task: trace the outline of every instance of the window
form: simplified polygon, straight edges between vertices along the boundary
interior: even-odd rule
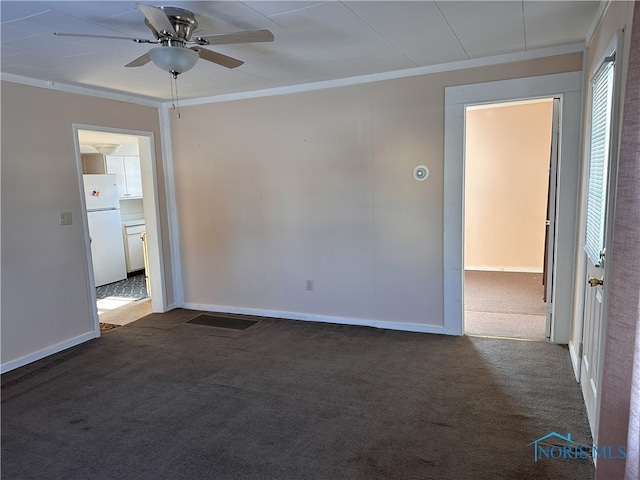
[[[608,168],[610,153],[611,119],[613,95],[614,60],[609,57],[597,72],[592,81],[591,116],[587,210],[585,250],[592,263],[596,266],[600,266],[602,261],[601,257],[604,247],[605,221],[608,175]]]

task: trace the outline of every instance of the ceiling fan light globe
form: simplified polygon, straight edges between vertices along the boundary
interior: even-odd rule
[[[154,64],[163,70],[176,74],[185,72],[194,67],[197,62],[199,55],[194,51],[184,47],[162,46],[153,48],[149,51],[149,55]]]
[[[96,151],[104,155],[112,155],[116,153],[117,153],[121,146],[122,145],[116,144],[93,144],[95,145],[91,145],[95,148]]]

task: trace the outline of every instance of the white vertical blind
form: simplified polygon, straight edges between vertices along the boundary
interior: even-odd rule
[[[608,170],[610,147],[614,62],[612,61],[604,64],[597,73],[592,82],[591,123],[589,167],[585,249],[590,260],[597,266],[601,263],[600,254],[604,248],[604,241]]]

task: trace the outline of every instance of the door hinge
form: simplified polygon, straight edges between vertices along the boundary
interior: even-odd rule
[[[579,344],[578,353],[578,357],[580,357],[580,359],[583,355],[583,343],[581,343]]]

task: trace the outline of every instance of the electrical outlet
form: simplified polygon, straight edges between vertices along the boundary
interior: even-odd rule
[[[60,221],[60,225],[72,225],[72,212],[60,212],[59,217]]]
[[[313,291],[313,280],[306,280],[306,290],[309,291]]]

